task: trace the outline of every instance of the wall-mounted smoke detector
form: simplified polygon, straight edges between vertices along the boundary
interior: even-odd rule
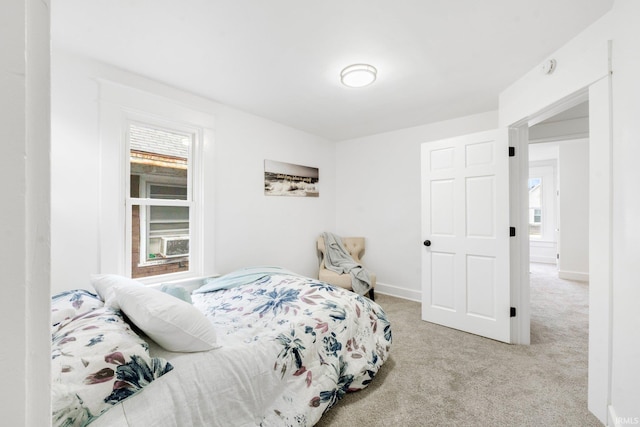
[[[556,60],[554,59],[550,59],[546,61],[545,61],[542,66],[542,70],[543,74],[551,74],[555,71],[557,64]]]

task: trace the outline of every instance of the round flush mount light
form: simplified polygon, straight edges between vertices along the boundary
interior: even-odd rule
[[[376,80],[377,74],[376,68],[367,64],[354,64],[343,69],[340,74],[341,81],[345,86],[357,88],[367,86],[371,84]]]

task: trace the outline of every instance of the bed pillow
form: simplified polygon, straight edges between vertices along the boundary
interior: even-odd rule
[[[147,343],[135,333],[124,320],[120,312],[107,307],[102,307],[80,315],[52,332],[51,362],[52,388],[52,426],[85,426],[117,403],[137,393],[153,381],[172,370],[172,365],[164,359],[150,356]]]
[[[56,326],[73,318],[104,306],[103,301],[96,295],[83,289],[76,289],[62,292],[54,295],[51,300],[51,325]]]
[[[118,310],[120,308],[115,297],[115,291],[117,288],[129,286],[144,287],[144,285],[137,281],[123,276],[112,274],[104,274],[100,275],[91,275],[91,282],[96,291],[104,302],[106,306]]]
[[[213,326],[201,311],[190,304],[156,289],[136,286],[115,287],[116,300],[121,309],[134,324],[158,344],[167,350],[177,352],[191,352],[206,351],[216,348],[216,334]]]

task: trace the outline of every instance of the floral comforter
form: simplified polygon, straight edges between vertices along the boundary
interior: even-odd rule
[[[147,343],[136,334],[124,320],[120,312],[104,307],[104,303],[96,296],[83,290],[60,293],[52,298],[52,426],[82,426],[88,424],[114,405],[134,395],[157,378],[172,370],[172,365],[162,359],[150,357]]]
[[[252,358],[251,347],[273,348],[272,353],[254,362],[266,365],[272,370],[274,383],[271,388],[278,391],[264,405],[259,425],[312,425],[347,392],[359,390],[367,386],[387,358],[392,339],[390,323],[381,307],[367,298],[316,280],[284,272],[280,274],[270,271],[262,276],[258,269],[256,278],[252,283],[212,292],[193,294],[194,305],[206,314],[216,327],[219,342],[224,347],[243,347],[243,353]]]
[[[176,353],[164,350],[148,339],[150,354],[159,361],[167,360],[171,364],[152,372],[163,372],[173,367],[170,373],[150,383],[139,393],[119,403],[91,422],[91,427],[120,426],[142,427],[199,426],[311,426],[346,393],[364,388],[370,383],[388,356],[392,340],[391,327],[385,313],[378,304],[354,293],[284,271],[253,269],[224,277],[221,286],[203,287],[201,292],[192,294],[193,303],[215,325],[219,348],[209,351],[194,353]]]

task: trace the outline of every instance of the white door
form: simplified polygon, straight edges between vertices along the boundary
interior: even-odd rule
[[[427,321],[505,342],[510,341],[509,225],[509,184],[508,129],[501,129],[422,144],[422,224],[424,245],[422,249],[422,319]]]

